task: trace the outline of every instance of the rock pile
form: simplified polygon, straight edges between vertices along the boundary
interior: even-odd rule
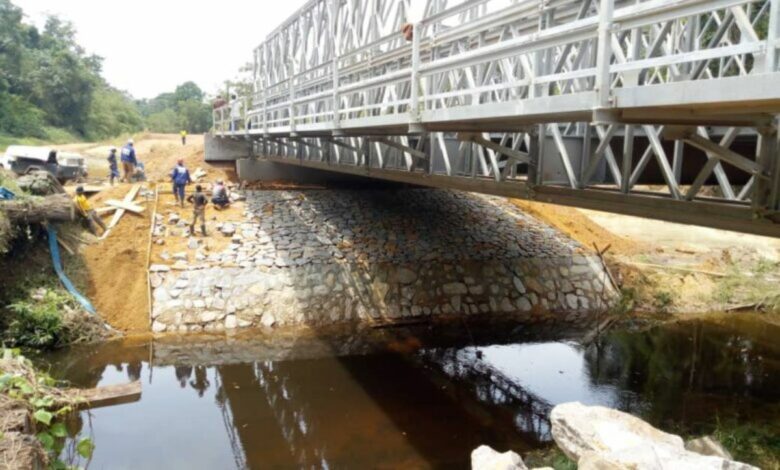
[[[655,428],[637,417],[613,409],[597,406],[586,406],[578,402],[557,405],[551,412],[552,434],[557,445],[568,457],[576,463],[579,470],[670,470],[674,469],[707,470],[758,470],[756,466],[734,461],[729,453],[714,439],[707,437],[692,440],[685,444],[680,436],[666,433]],[[502,454],[484,445],[473,451],[471,457],[472,470],[527,470],[526,466],[518,454],[508,451]]]
[[[551,413],[552,433],[559,448],[583,470],[592,469],[633,469],[642,470],[683,469],[720,470],[724,469],[737,470],[757,470],[756,467],[731,460],[729,455],[712,455],[715,447],[711,445],[707,455],[687,450],[681,437],[658,430],[642,420],[629,414],[599,406],[587,406],[575,402],[556,406]]]

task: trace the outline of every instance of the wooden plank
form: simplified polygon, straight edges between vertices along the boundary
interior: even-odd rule
[[[71,255],[75,255],[75,250],[71,247],[63,240],[58,236],[57,239],[58,244],[67,252]]]
[[[139,205],[135,204],[131,202],[127,202],[115,200],[107,200],[105,203],[110,206],[116,207],[118,209],[122,209],[138,214],[142,213],[146,209]]]
[[[150,229],[147,250],[146,265],[148,306],[149,314],[149,325],[151,326],[153,321],[152,316],[153,303],[152,298],[152,288],[150,267],[151,265],[151,254],[154,235],[154,230],[156,225],[156,221],[159,199],[159,192],[156,184],[154,187],[155,194],[153,210],[150,222]]]
[[[80,409],[90,409],[129,403],[140,401],[142,389],[141,381],[135,381],[130,383],[106,386],[85,390],[77,389],[71,390],[78,398]]]
[[[119,208],[117,207],[103,207],[95,209],[96,213],[101,216],[114,213]]]
[[[125,211],[124,209],[119,208],[115,213],[108,227],[108,231],[103,235],[103,238],[107,237],[111,230],[116,226],[123,215],[124,215]],[[140,190],[141,186],[140,184],[135,184],[126,195],[123,201],[127,203],[131,203],[135,198]]]

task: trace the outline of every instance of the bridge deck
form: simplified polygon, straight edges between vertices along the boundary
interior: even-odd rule
[[[216,136],[225,139],[245,139],[253,142],[254,152],[276,162],[350,173],[369,173],[375,177],[519,196],[779,236],[780,176],[776,114],[780,113],[780,0],[421,0],[417,18],[405,0],[311,0],[255,50],[253,91],[214,111]],[[652,194],[635,190],[647,169],[660,172],[665,188]],[[683,161],[700,166],[698,173],[687,181],[682,178]],[[715,194],[705,198],[702,187],[717,184]],[[745,151],[746,138],[754,150]],[[741,141],[739,153],[731,147]]]

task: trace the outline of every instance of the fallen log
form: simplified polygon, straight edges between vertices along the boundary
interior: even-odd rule
[[[72,201],[66,194],[57,194],[44,197],[38,197],[26,199],[5,200],[0,202],[0,212],[3,212],[12,223],[38,223],[46,221],[53,222],[66,222],[75,220],[76,211]]]

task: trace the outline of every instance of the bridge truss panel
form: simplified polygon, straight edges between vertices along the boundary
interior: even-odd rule
[[[242,97],[246,110],[237,123],[222,110],[215,111],[215,126],[219,135],[254,139],[258,152],[275,161],[440,186],[475,190],[776,235],[780,188],[776,113],[780,112],[780,40],[780,0],[426,0],[421,21],[409,25],[410,0],[311,0],[255,49],[254,95]],[[693,181],[681,181],[683,161],[691,148],[707,155]],[[662,174],[663,185],[650,191],[636,189],[649,168]],[[545,167],[561,166],[563,177],[550,179]],[[744,144],[736,152],[731,146],[748,139],[755,148],[746,153]],[[715,192],[702,190],[709,182],[717,184]],[[742,184],[731,183],[736,171]]]

